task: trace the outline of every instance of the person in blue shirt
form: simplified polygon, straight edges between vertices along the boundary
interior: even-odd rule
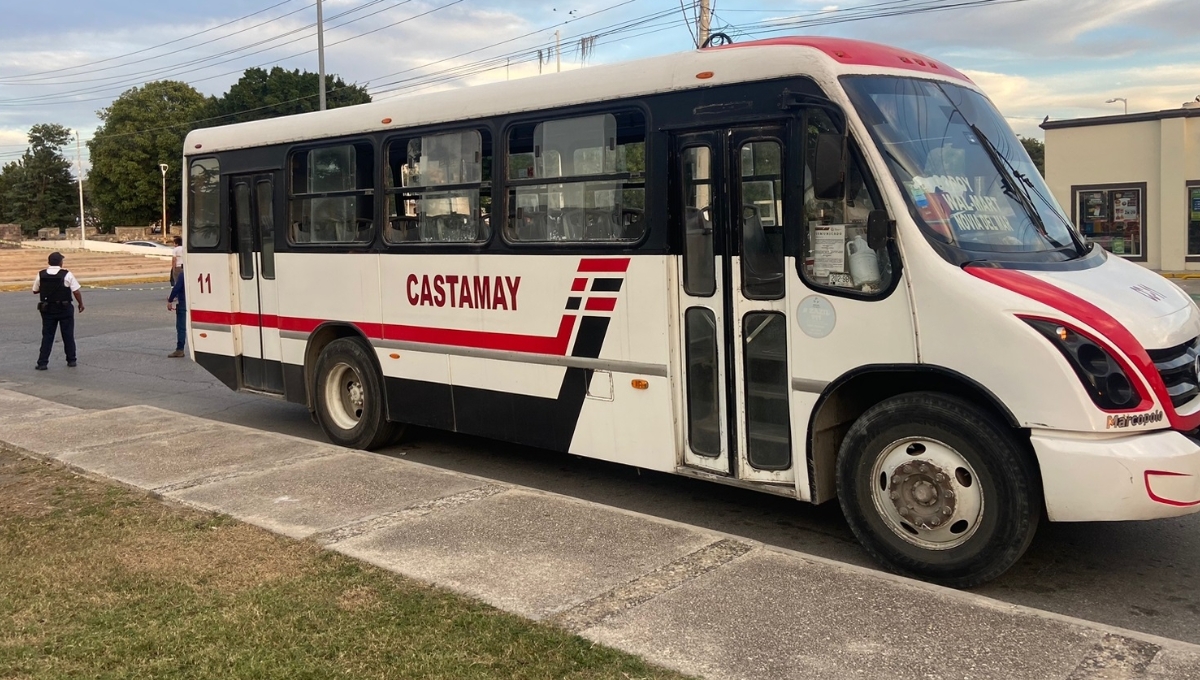
[[[184,284],[185,279],[181,268],[180,269],[168,298],[167,305],[168,311],[176,311],[177,346],[175,350],[167,356],[171,358],[180,358],[185,356],[184,349],[186,342],[186,321],[187,315]]]

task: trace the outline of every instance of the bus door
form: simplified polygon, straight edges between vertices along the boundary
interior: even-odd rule
[[[720,129],[677,135],[674,141],[674,189],[684,232],[679,291],[685,413],[685,465],[742,479],[794,484],[790,419],[783,237],[784,181],[786,127],[771,126]]]
[[[283,394],[282,359],[278,320],[278,291],[275,279],[275,226],[276,221],[275,178],[271,172],[233,176],[230,180],[231,201],[238,252],[238,297],[242,338],[242,385],[248,389]]]

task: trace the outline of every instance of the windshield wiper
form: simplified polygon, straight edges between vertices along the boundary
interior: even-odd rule
[[[970,123],[969,127],[981,142],[994,166],[1002,173],[1005,193],[1022,205],[1035,228],[1047,241],[1057,248],[1073,247],[1080,256],[1086,254],[1086,248],[1082,241],[1075,237],[1075,228],[1059,214],[1045,196],[1038,192],[1030,179],[1014,167],[1011,162],[999,152],[991,141],[976,124]],[[1071,239],[1071,244],[1063,244],[1049,235],[1047,228],[1029,194],[1030,190],[1034,191],[1037,195],[1051,210],[1067,228],[1067,233]],[[1016,179],[1015,183],[1008,178]]]
[[[1004,193],[1018,202],[1026,213],[1034,227],[1042,237],[1057,248],[1063,248],[1067,245],[1060,243],[1050,236],[1039,212],[1026,191],[1020,175],[1002,156],[978,126],[973,123],[969,123],[969,127],[978,140],[996,169],[1001,175],[1001,179],[1003,183]]]

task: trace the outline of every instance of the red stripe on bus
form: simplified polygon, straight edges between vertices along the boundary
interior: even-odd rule
[[[373,323],[349,322],[363,332],[368,338],[497,350],[539,354],[566,355],[576,316],[564,315],[555,336],[541,336]],[[190,310],[193,322],[273,328],[283,331],[310,333],[326,321],[320,319],[224,312],[201,310]]]
[[[280,331],[288,331],[306,333],[311,333],[324,321],[317,319],[312,319],[293,317],[278,317],[278,327]]]
[[[572,284],[571,290],[577,292],[586,290],[587,280],[586,278],[575,278]]]
[[[1189,431],[1200,427],[1200,413],[1185,417],[1177,413],[1160,375],[1146,350],[1127,328],[1106,312],[1095,305],[1067,291],[1021,271],[988,267],[968,266],[965,270],[974,276],[1044,304],[1085,323],[1105,337],[1132,361],[1159,401],[1167,415],[1172,428],[1182,431]]]
[[[578,272],[585,273],[595,273],[599,272],[608,273],[622,273],[626,272],[631,258],[585,258],[580,260]]]
[[[228,312],[192,309],[189,313],[193,322],[202,323],[208,323],[226,325],[239,325],[234,313]]]
[[[557,334],[553,336],[535,336],[503,333],[422,327],[399,325],[387,325],[383,327],[384,339],[388,340],[414,342],[425,344],[435,344],[526,353],[565,356],[574,326],[576,317],[572,315],[563,315]]]
[[[592,297],[587,300],[585,306],[585,310],[590,311],[598,311],[611,312],[615,309],[616,303],[616,298],[606,297]]]

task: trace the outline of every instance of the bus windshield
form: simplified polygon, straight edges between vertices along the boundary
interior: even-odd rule
[[[974,90],[948,83],[889,76],[845,76],[841,81],[907,198],[915,218],[930,238],[959,251],[957,259],[968,261],[1015,259],[1019,260],[1060,261],[1084,255],[1084,247],[1018,139],[988,99]]]

